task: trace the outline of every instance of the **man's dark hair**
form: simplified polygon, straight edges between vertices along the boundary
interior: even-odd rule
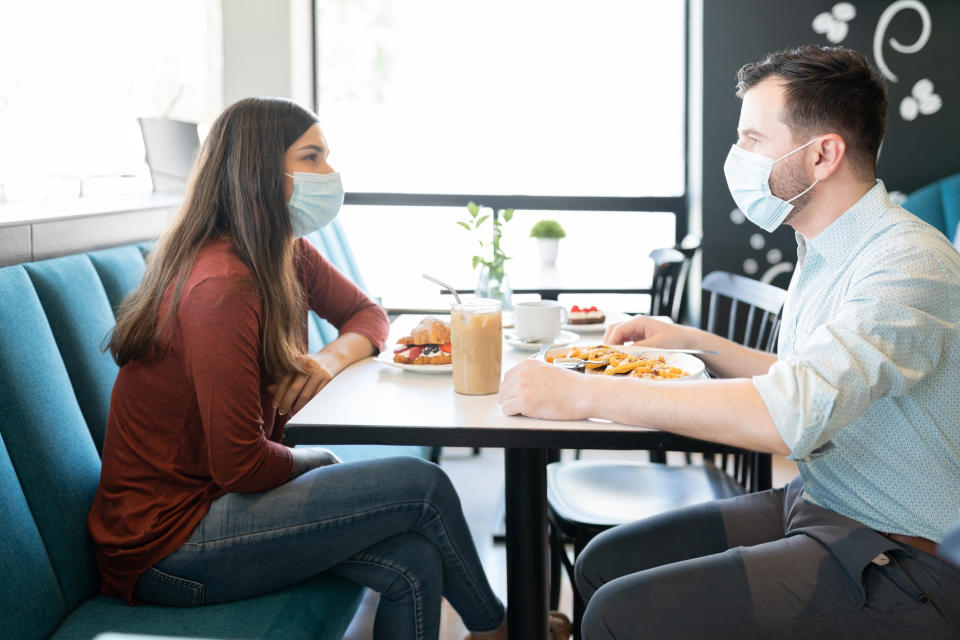
[[[852,169],[859,179],[875,178],[877,154],[886,131],[888,106],[885,83],[882,78],[861,53],[847,48],[809,45],[766,55],[764,60],[744,65],[737,73],[737,95],[740,99],[746,91],[773,74],[782,78],[785,90],[785,104],[782,119],[790,127],[795,140],[805,140],[819,134],[836,133],[843,138]]]

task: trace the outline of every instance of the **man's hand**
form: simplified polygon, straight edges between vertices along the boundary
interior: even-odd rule
[[[277,383],[266,387],[274,396],[273,405],[280,415],[296,413],[339,373],[342,367],[323,352],[301,356],[301,364],[307,373],[292,376],[288,376]]]
[[[586,388],[587,376],[566,370],[533,359],[529,359],[509,370],[503,380],[498,397],[502,412],[506,415],[522,414],[524,416],[556,420],[575,420],[588,418],[589,396]]]
[[[670,348],[695,348],[695,345],[689,344],[694,338],[689,327],[662,322],[646,316],[637,316],[627,321],[610,325],[605,332],[603,343],[610,345],[619,345],[628,342],[634,342],[644,346]]]

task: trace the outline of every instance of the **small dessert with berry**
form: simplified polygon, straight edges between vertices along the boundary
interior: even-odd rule
[[[430,365],[452,364],[452,349],[449,325],[437,318],[426,317],[412,330],[411,335],[404,337],[397,341],[399,348],[394,350],[393,361],[403,364]]]
[[[573,325],[583,325],[602,324],[606,319],[605,314],[595,306],[581,308],[575,304],[570,310],[569,315],[569,323]]]

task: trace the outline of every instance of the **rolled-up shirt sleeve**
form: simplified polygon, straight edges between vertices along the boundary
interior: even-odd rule
[[[366,337],[378,352],[384,347],[389,331],[389,322],[385,311],[364,293],[360,288],[323,258],[316,248],[303,238],[297,242],[300,255],[300,267],[299,274],[307,295],[309,307],[321,317],[328,321],[342,333],[352,332]]]
[[[956,326],[956,319],[944,316],[943,296],[953,297],[955,305],[960,297],[955,286],[947,284],[935,262],[931,260],[924,264],[915,264],[911,274],[892,269],[871,273],[851,286],[837,316],[814,329],[808,337],[797,336],[795,350],[776,362],[766,374],[754,377],[753,382],[764,401],[782,438],[791,450],[792,460],[809,460],[830,449],[831,439],[841,430],[864,414],[872,402],[882,397],[895,397],[906,393],[936,367]]]

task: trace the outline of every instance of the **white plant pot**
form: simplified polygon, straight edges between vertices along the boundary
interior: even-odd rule
[[[555,238],[537,238],[539,255],[542,265],[547,266],[553,266],[556,262],[559,246],[559,239]]]

